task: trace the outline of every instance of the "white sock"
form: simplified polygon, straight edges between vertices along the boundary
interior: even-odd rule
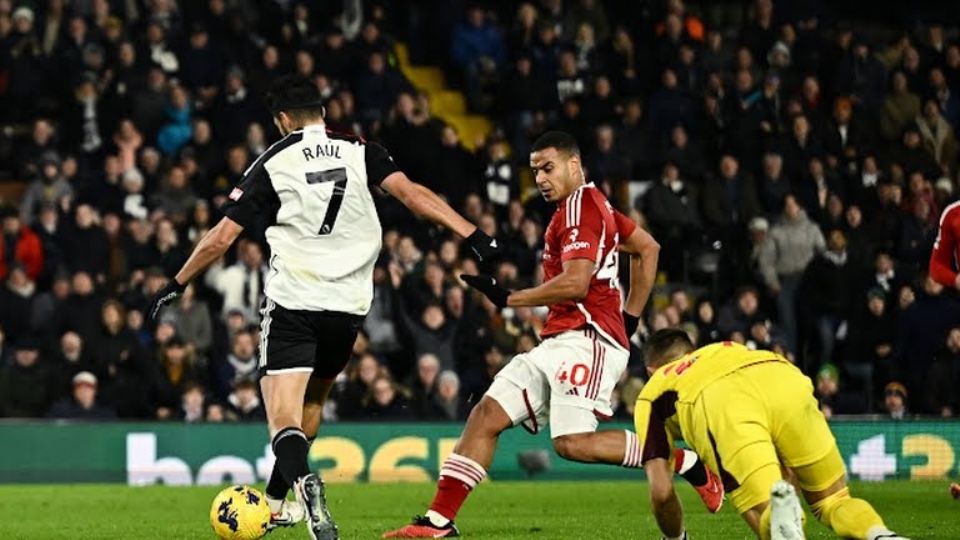
[[[699,458],[696,453],[690,450],[683,449],[683,460],[677,472],[682,475],[689,471],[697,462]]]
[[[629,430],[625,430],[625,454],[621,466],[628,468],[641,468],[642,466],[641,460],[642,456],[638,438],[636,434]]]
[[[883,526],[874,526],[869,529],[866,536],[867,540],[879,540],[885,538],[893,538],[897,534]]]
[[[668,537],[664,536],[662,540],[686,540],[686,534],[685,530],[682,530],[680,535],[676,537]]]
[[[438,527],[442,527],[446,526],[449,522],[449,520],[440,514],[432,510],[428,510],[425,515],[431,522],[434,525]]]
[[[266,496],[267,503],[271,513],[276,513],[280,512],[284,501],[283,499],[274,499],[268,496]]]

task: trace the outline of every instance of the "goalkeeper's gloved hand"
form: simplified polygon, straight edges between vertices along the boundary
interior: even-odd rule
[[[499,253],[499,246],[496,239],[491,237],[486,234],[478,227],[472,234],[466,238],[467,243],[470,248],[476,255],[480,262],[488,261],[494,257]]]
[[[155,322],[161,309],[165,306],[171,303],[184,293],[186,286],[177,282],[175,278],[171,278],[168,283],[154,296],[146,313],[149,322]]]
[[[479,275],[460,274],[460,279],[464,281],[467,285],[481,292],[495,304],[498,308],[502,308],[506,307],[510,291],[498,285],[497,280],[491,276],[483,274]]]
[[[622,312],[625,328],[628,339],[635,333],[639,325],[639,316],[634,316],[625,311]]]

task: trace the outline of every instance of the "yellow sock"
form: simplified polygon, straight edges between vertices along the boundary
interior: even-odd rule
[[[867,539],[867,532],[874,527],[884,527],[883,520],[870,504],[864,500],[850,497],[849,489],[845,488],[840,491],[812,505],[811,509],[820,521],[829,527],[839,536],[844,538]]]
[[[761,515],[759,523],[759,532],[760,540],[770,540],[771,536],[771,509],[772,507],[769,503],[764,509]]]

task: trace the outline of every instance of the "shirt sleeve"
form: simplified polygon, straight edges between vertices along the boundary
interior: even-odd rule
[[[382,145],[372,142],[368,142],[365,146],[365,161],[368,183],[371,186],[378,186],[392,173],[399,171],[399,169],[387,150]]]
[[[575,259],[587,259],[596,262],[600,248],[600,238],[603,226],[602,215],[596,204],[591,198],[582,196],[582,192],[577,192],[568,199],[565,210],[564,229],[561,233],[561,262],[565,262]]]
[[[667,427],[667,421],[675,412],[675,404],[676,394],[672,392],[667,392],[652,400],[641,396],[638,400],[635,407],[635,426],[641,449],[641,464],[655,458],[670,459],[672,454],[673,437]]]
[[[937,238],[932,251],[929,263],[929,275],[937,282],[946,288],[954,288],[957,273],[954,269],[954,262],[957,245],[957,240],[954,233],[954,225],[953,220],[960,216],[956,210],[949,210],[942,216]]]
[[[228,217],[245,228],[249,227],[255,223],[257,216],[266,213],[271,206],[280,203],[271,182],[270,178],[261,160],[257,160],[244,174],[238,186],[234,187],[222,209],[223,213]]]
[[[619,236],[622,241],[631,235],[637,227],[637,224],[627,216],[618,211],[614,210],[614,217],[617,225]]]

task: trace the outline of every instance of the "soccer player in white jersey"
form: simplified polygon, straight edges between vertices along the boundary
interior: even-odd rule
[[[354,340],[373,299],[373,268],[381,248],[382,233],[370,188],[378,185],[416,213],[464,237],[480,261],[495,254],[497,243],[457,213],[432,191],[411,181],[396,165],[383,147],[357,137],[332,134],[325,129],[321,98],[314,84],[304,76],[288,75],[274,82],[266,98],[275,123],[283,136],[252,163],[222,209],[226,216],[200,240],[186,263],[153,300],[148,314],[153,320],[161,308],[181,295],[187,284],[227,251],[244,229],[266,221],[265,238],[271,250],[261,325],[261,386],[276,463],[267,491],[275,524],[294,524],[297,508],[284,504],[288,487],[292,487],[305,514],[311,539],[337,539],[337,529],[327,509],[322,480],[308,469],[307,451],[319,428],[323,405],[335,378],[349,360]]]

